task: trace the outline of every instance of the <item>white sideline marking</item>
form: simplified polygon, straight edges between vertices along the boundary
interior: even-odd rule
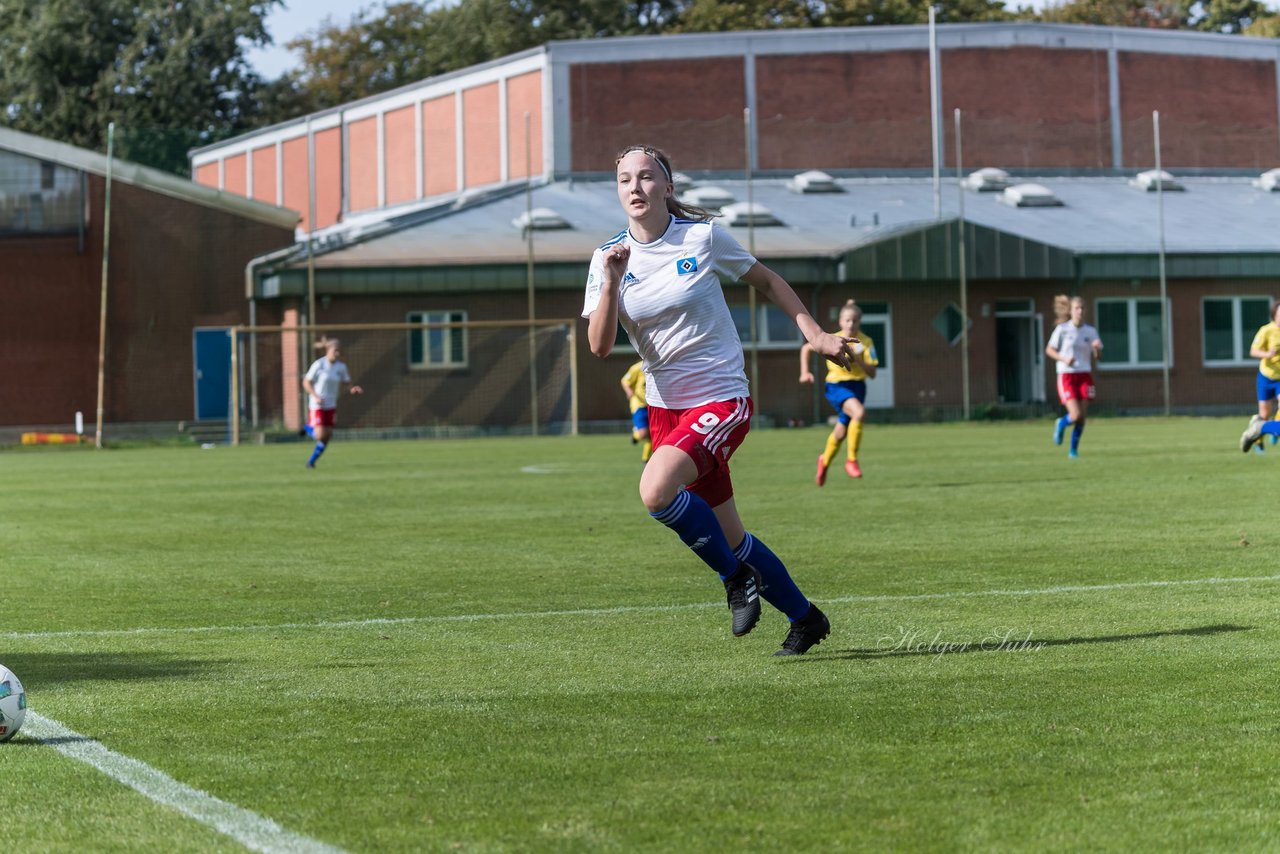
[[[268,854],[302,852],[321,854],[341,854],[341,849],[290,832],[273,821],[175,780],[162,772],[140,761],[112,751],[97,741],[77,733],[58,722],[28,710],[22,731],[70,758],[84,763],[131,788],[153,801],[176,810],[189,817],[218,831],[251,850]]]
[[[31,632],[0,632],[0,639],[35,639],[89,637],[122,637],[139,635],[332,629],[419,624],[558,617],[584,617],[642,613],[662,613],[724,607],[719,601],[698,603],[498,613],[490,613],[283,623],[185,627],[142,627],[127,629],[43,631]],[[858,603],[923,601],[988,597],[1020,597],[1170,587],[1280,582],[1280,575],[1251,577],[1216,577],[1181,580],[1160,580],[1093,585],[1067,585],[1042,588],[944,592],[911,594],[858,595],[820,598],[821,603]]]

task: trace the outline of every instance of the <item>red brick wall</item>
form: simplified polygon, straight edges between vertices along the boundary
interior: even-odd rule
[[[340,127],[314,133],[314,151],[316,159],[316,228],[323,228],[339,221],[342,213],[342,140]]]
[[[384,137],[385,187],[386,205],[392,205],[410,201],[418,197],[416,162],[415,108],[410,106],[385,113],[384,119]]]
[[[309,182],[308,146],[306,136],[295,138],[282,142],[283,199],[282,205],[301,214],[301,224],[303,228],[310,229],[308,221],[309,212],[308,186]]]
[[[196,183],[216,189],[219,189],[219,176],[220,164],[216,161],[197,166],[194,172],[194,179]]]
[[[463,90],[463,126],[465,153],[464,162],[464,185],[469,188],[501,181],[501,158],[498,83]]]
[[[868,167],[904,168],[930,163],[928,57],[924,51],[906,51],[893,53],[804,55],[759,57],[756,61],[759,162],[761,169]]]
[[[352,213],[378,207],[378,182],[377,117],[371,117],[350,123],[347,127],[347,139],[349,150],[347,158],[348,178],[348,208]]]
[[[273,205],[277,204],[277,197],[276,148],[274,144],[253,150],[252,154],[253,172],[252,198]]]
[[[576,65],[570,69],[572,141],[572,167],[574,171],[612,171],[616,153],[625,146],[640,143],[657,145],[669,153],[676,169],[742,168],[745,163],[745,137],[742,111],[746,105],[743,60],[737,57],[606,64]]]
[[[223,166],[224,190],[246,196],[247,178],[247,164],[246,155],[242,154],[225,158]]]
[[[542,76],[540,70],[509,79],[507,85],[508,173],[511,179],[527,177],[526,161],[531,162],[534,174],[541,172],[542,158]],[[525,114],[529,116],[529,145],[526,146]]]
[[[428,196],[452,192],[460,189],[457,185],[456,102],[454,94],[422,102],[423,137],[423,193]]]
[[[176,421],[194,416],[192,348],[192,327],[247,322],[247,303],[244,296],[244,267],[253,256],[293,243],[292,230],[258,223],[238,216],[117,182],[113,185],[105,405],[107,422]],[[0,266],[0,290],[5,293],[6,311],[0,313],[0,358],[24,379],[24,394],[8,396],[0,418],[6,424],[69,424],[78,409],[91,421],[96,408],[99,299],[101,275],[103,179],[91,175],[89,223],[83,252],[76,238],[4,239],[5,264]]]
[[[1166,168],[1182,166],[1232,166],[1270,169],[1280,160],[1280,133],[1278,129],[1275,63],[1206,57],[1120,53],[1119,58],[1121,89],[1120,97],[1124,137],[1124,163],[1149,168],[1154,165],[1152,110],[1160,110],[1163,164]]]
[[[943,96],[944,162],[954,166],[953,110],[962,109],[964,162],[977,166],[1106,168],[1112,165],[1108,63],[1105,51],[1030,48],[946,50],[940,58]]]

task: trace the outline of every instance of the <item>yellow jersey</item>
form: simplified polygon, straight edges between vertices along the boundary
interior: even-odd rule
[[[632,365],[624,375],[621,381],[632,389],[633,393],[629,400],[630,411],[634,412],[642,408],[647,408],[646,391],[646,380],[641,360]]]
[[[867,380],[867,375],[860,364],[855,361],[848,370],[829,360],[827,360],[826,383],[835,383],[853,380]],[[870,367],[878,366],[878,359],[874,343],[870,336],[863,331],[859,331],[856,336],[864,347],[862,357]],[[845,335],[840,329],[831,333],[838,336]]]
[[[1270,350],[1275,350],[1278,354],[1268,358],[1261,359],[1259,369],[1262,374],[1271,380],[1280,380],[1280,328],[1272,321],[1259,328],[1251,345],[1251,349]]]

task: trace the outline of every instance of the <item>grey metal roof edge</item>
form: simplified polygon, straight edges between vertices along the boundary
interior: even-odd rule
[[[425,78],[335,106],[304,114],[298,117],[251,130],[227,139],[187,150],[188,161],[199,154],[225,147],[228,142],[239,142],[270,134],[305,123],[309,119],[313,120],[345,112],[363,105],[390,98],[423,86],[436,84],[521,60],[546,52],[546,45],[540,45],[460,69]]]
[[[654,36],[626,36],[546,43],[553,64],[584,64],[632,60],[778,54],[804,52],[875,52],[909,49],[928,49],[928,24],[911,24],[674,34]],[[1280,55],[1280,45],[1275,40],[1189,31],[1021,21],[938,24],[936,32],[939,49],[1040,46],[1058,49],[1116,50],[1151,53],[1200,55],[1237,59],[1276,60]]]
[[[392,212],[380,219],[360,224],[358,231],[349,237],[341,232],[334,233],[328,240],[314,244],[312,254],[314,258],[341,251],[458,213],[508,198],[526,190],[527,184],[523,179],[478,191],[468,191],[447,197],[435,203],[407,212]],[[282,263],[263,270],[264,275],[272,270],[293,267],[306,262],[304,256],[287,259]],[[546,185],[547,181],[536,181],[534,187]],[[335,268],[342,268],[347,265],[331,265]],[[302,248],[306,243],[298,243]]]
[[[222,210],[282,228],[295,229],[301,214],[291,210],[260,202],[236,194],[210,188],[154,168],[112,157],[111,169],[113,180],[182,200]],[[102,176],[106,176],[108,160],[105,155],[62,142],[48,139],[9,128],[0,127],[0,147],[24,155]]]

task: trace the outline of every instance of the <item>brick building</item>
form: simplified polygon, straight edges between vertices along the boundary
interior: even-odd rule
[[[534,204],[560,213],[568,227],[535,234],[539,316],[576,316],[589,251],[624,224],[608,181],[617,149],[640,140],[665,147],[694,189],[718,188],[742,203],[750,164],[756,201],[769,206],[781,224],[751,231],[758,256],[785,275],[824,323],[847,296],[859,298],[890,365],[873,385],[871,404],[914,417],[959,410],[961,392],[957,194],[951,112],[964,111],[964,163],[1007,170],[1014,184],[1032,179],[1058,194],[1061,205],[1031,209],[1001,192],[967,191],[971,401],[977,408],[1051,401],[1051,377],[1042,355],[1054,293],[1081,293],[1113,348],[1103,395],[1116,408],[1158,408],[1163,401],[1159,335],[1158,248],[1167,241],[1172,404],[1179,408],[1229,407],[1248,397],[1247,327],[1278,288],[1280,217],[1263,173],[1280,164],[1280,46],[1273,41],[1207,34],[1040,24],[965,24],[938,27],[940,187],[930,180],[933,147],[926,26],[645,37],[559,43],[426,81],[192,152],[197,182],[308,211],[309,151],[315,154],[316,291],[325,298],[320,322],[397,321],[438,311],[478,320],[524,317],[527,244],[512,222],[525,210],[524,186],[533,183]],[[773,323],[765,307],[757,351],[759,412],[781,420],[822,415],[815,393],[795,385],[797,343]],[[263,265],[253,295],[271,313],[299,312],[305,292],[302,264],[297,257]],[[605,362],[582,359],[582,418],[616,418],[616,381],[629,357],[625,351]],[[1161,112],[1163,167],[1189,180],[1178,195],[1129,186],[1134,175],[1154,165],[1152,111]],[[797,175],[815,170],[830,172],[833,193],[796,192]],[[730,304],[746,329],[744,289],[729,287]],[[1168,230],[1157,234],[1156,197],[1170,205]],[[438,375],[462,388],[475,377],[458,368]],[[410,372],[408,356],[387,371]]]
[[[192,369],[193,327],[245,323],[244,265],[257,254],[293,243],[297,214],[126,162],[113,163],[105,373],[104,420],[113,425],[192,419],[196,384]],[[0,356],[11,379],[0,405],[0,424],[68,427],[79,410],[91,426],[96,413],[106,160],[106,156],[0,127],[0,255]]]

